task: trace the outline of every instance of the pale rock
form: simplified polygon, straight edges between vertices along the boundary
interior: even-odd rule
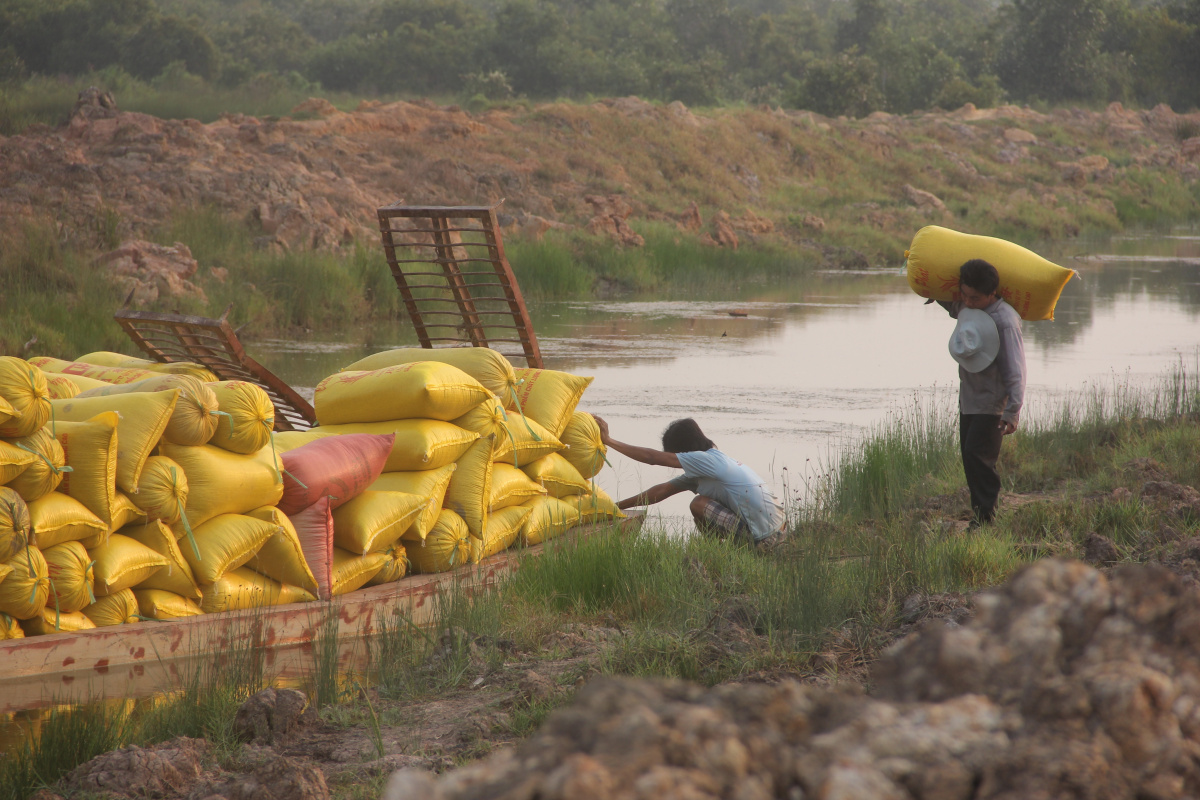
[[[1006,141],[1018,144],[1036,144],[1038,141],[1037,137],[1032,133],[1023,129],[1017,128],[1007,128],[1004,132],[1004,137]]]

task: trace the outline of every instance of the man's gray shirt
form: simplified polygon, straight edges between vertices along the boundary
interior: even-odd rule
[[[999,298],[983,310],[994,320],[999,333],[1000,345],[996,358],[989,366],[977,373],[972,373],[959,366],[960,387],[959,392],[959,406],[961,414],[982,414],[998,416],[1014,425],[1018,424],[1026,386],[1026,369],[1020,315],[1006,302]],[[955,319],[963,306],[961,300],[942,304]]]

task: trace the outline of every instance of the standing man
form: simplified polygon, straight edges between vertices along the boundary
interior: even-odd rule
[[[595,417],[604,445],[640,463],[684,469],[683,474],[618,503],[620,509],[655,504],[683,491],[696,492],[689,507],[697,528],[705,534],[738,539],[762,549],[774,546],[786,537],[786,516],[782,505],[754,471],[720,451],[692,418],[676,420],[662,434],[662,451],[620,442],[610,437],[607,423],[599,417]]]
[[[959,366],[960,449],[973,512],[969,530],[991,522],[995,514],[1001,483],[995,467],[1004,437],[1017,430],[1025,393],[1026,371],[1020,315],[998,295],[999,277],[994,265],[980,259],[972,259],[960,268],[959,285],[961,300],[939,303],[958,321],[948,347]]]

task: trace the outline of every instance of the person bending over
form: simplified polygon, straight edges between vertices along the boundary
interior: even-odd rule
[[[786,536],[786,517],[782,505],[756,473],[719,450],[704,434],[695,420],[688,418],[673,421],[662,434],[662,450],[627,444],[611,438],[607,423],[599,417],[595,417],[604,445],[640,463],[684,469],[683,474],[634,496],[618,501],[618,507],[624,509],[655,504],[684,491],[697,493],[689,507],[698,529],[704,534],[738,539],[762,548],[774,546]]]
[[[1007,302],[998,296],[999,276],[994,266],[982,259],[972,259],[961,266],[959,279],[961,299],[953,302],[938,301],[958,321],[949,346],[952,357],[959,363],[960,450],[973,513],[970,528],[991,522],[995,513],[1002,482],[995,469],[1004,436],[1012,434],[1018,427],[1026,386],[1026,369],[1020,316]]]

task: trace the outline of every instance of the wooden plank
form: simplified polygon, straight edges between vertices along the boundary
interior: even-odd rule
[[[0,642],[0,714],[59,702],[107,697],[147,696],[178,686],[200,658],[214,658],[227,649],[231,640],[254,637],[265,645],[268,670],[283,677],[301,677],[311,666],[311,647],[330,617],[336,618],[339,639],[349,643],[377,633],[385,616],[398,610],[420,626],[437,621],[437,594],[457,586],[468,592],[487,591],[516,568],[522,555],[536,556],[568,539],[611,528],[613,523],[594,523],[573,529],[559,539],[528,548],[501,552],[474,566],[446,573],[410,576],[394,583],[360,589],[324,603],[305,603],[211,614],[160,622],[151,621]],[[633,514],[618,524],[622,533],[636,533],[645,517]],[[341,659],[353,659],[353,648],[348,648]]]

